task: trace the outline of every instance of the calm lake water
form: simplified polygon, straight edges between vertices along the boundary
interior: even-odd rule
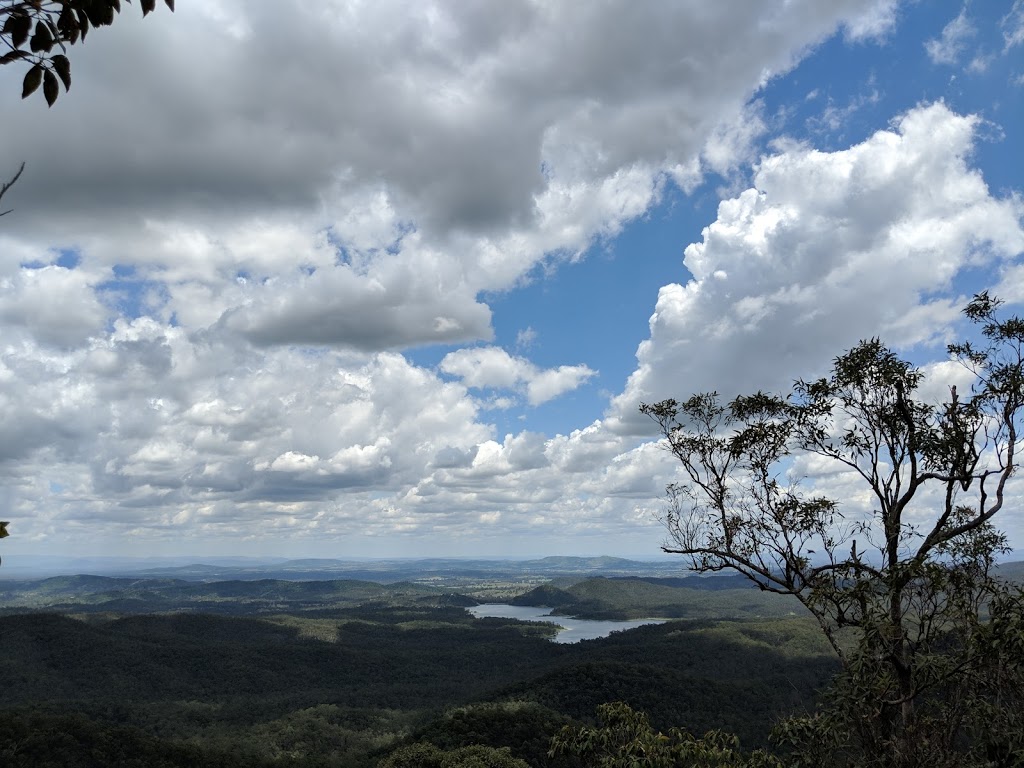
[[[663,619],[649,619],[618,621],[589,620],[563,616],[551,616],[551,608],[513,606],[505,604],[484,604],[467,609],[477,618],[489,617],[512,618],[525,621],[550,622],[560,625],[563,629],[552,639],[559,643],[573,643],[581,640],[605,637],[614,631],[625,630],[644,625],[665,623]]]

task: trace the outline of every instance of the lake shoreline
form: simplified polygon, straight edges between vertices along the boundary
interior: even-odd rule
[[[545,606],[518,606],[500,603],[490,603],[466,608],[475,618],[511,618],[523,621],[552,624],[559,628],[551,641],[564,644],[605,637],[614,632],[623,631],[641,626],[665,623],[669,619],[657,618],[618,620],[597,620],[552,614],[552,608]]]

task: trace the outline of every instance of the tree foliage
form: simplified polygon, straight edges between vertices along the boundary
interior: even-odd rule
[[[835,359],[830,376],[811,381],[799,380],[785,398],[760,392],[723,403],[715,392],[641,406],[658,424],[671,452],[680,460],[688,482],[669,486],[668,552],[685,555],[695,571],[737,570],[766,590],[795,596],[811,611],[843,665],[828,707],[815,717],[788,723],[777,735],[788,746],[829,752],[828,763],[843,759],[862,765],[993,765],[983,753],[1020,751],[1020,737],[1009,738],[1014,717],[979,718],[978,713],[1000,710],[1007,699],[1020,699],[1023,598],[993,576],[994,560],[1006,550],[1005,539],[991,524],[1006,502],[1007,484],[1015,471],[1024,393],[1024,320],[1000,317],[999,301],[982,292],[964,310],[979,329],[982,342],[950,345],[948,353],[976,376],[969,394],[952,387],[944,403],[935,404],[917,396],[925,374],[873,338]],[[866,516],[849,511],[837,499],[805,490],[795,476],[797,463],[809,456],[822,472],[841,472],[857,480],[874,507]]]
[[[498,749],[481,745],[472,745],[449,750],[442,750],[430,743],[419,743],[401,748],[379,762],[378,768],[531,768],[526,762],[512,756],[508,748]]]
[[[667,735],[654,730],[644,713],[635,711],[623,702],[614,702],[598,706],[598,726],[566,727],[552,739],[549,756],[569,755],[579,757],[585,765],[597,768],[782,768],[782,762],[760,750],[748,756],[741,751],[736,737],[713,730],[698,738],[683,730],[671,729]]]
[[[26,98],[41,88],[48,105],[52,105],[59,95],[61,83],[67,91],[71,85],[71,65],[66,53],[68,47],[84,41],[90,29],[111,25],[121,10],[121,0],[4,0],[0,5],[0,41],[7,50],[0,53],[0,64],[25,63],[28,67],[22,84],[22,98]],[[144,17],[156,8],[156,0],[139,0]],[[166,6],[173,11],[175,0],[163,0]]]

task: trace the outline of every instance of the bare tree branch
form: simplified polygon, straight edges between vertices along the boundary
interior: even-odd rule
[[[4,183],[0,187],[0,200],[19,179],[25,167],[25,163],[23,162],[15,174],[8,182]],[[2,216],[12,212],[13,208],[0,212],[0,216]]]

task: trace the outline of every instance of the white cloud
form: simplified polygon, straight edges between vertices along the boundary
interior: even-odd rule
[[[967,41],[976,35],[977,31],[967,16],[966,6],[960,14],[945,26],[939,38],[930,40],[925,43],[925,48],[932,63],[951,65],[956,64],[960,56],[966,48]]]
[[[479,347],[459,350],[446,355],[439,366],[442,371],[451,375],[460,377],[467,387],[481,388],[487,387],[512,388],[520,381],[530,377],[533,367],[525,359],[513,357],[499,347]]]
[[[756,157],[757,141],[767,130],[763,117],[763,105],[759,101],[746,105],[732,120],[721,122],[708,139],[702,151],[702,157],[709,169],[720,175],[725,176],[735,172],[740,166],[751,163]]]
[[[10,278],[0,277],[0,322],[27,330],[36,341],[60,347],[76,347],[86,342],[90,336],[103,331],[108,312],[96,296],[95,289],[98,279],[82,270],[50,265],[39,268],[22,268]]]
[[[459,377],[465,386],[475,388],[524,389],[530,405],[539,405],[577,388],[597,373],[585,365],[566,366],[543,370],[538,368],[524,358],[511,356],[503,349],[496,347],[479,347],[458,350],[445,356],[439,366],[440,370],[450,375]]]
[[[897,23],[898,0],[879,0],[873,7],[869,7],[865,12],[846,21],[844,26],[848,38],[853,41],[862,41],[883,38],[891,32]]]
[[[585,365],[572,366],[564,365],[557,368],[540,371],[527,381],[527,397],[530,405],[538,405],[553,399],[564,393],[573,390],[598,373]]]
[[[839,351],[875,334],[899,347],[944,341],[964,297],[948,296],[955,277],[963,271],[985,265],[1008,265],[1024,251],[1023,205],[1019,198],[994,198],[978,172],[968,165],[979,118],[958,115],[940,103],[917,107],[897,120],[892,130],[881,131],[849,149],[828,153],[797,145],[762,160],[754,176],[755,187],[719,204],[718,219],[703,231],[703,241],[686,247],[685,264],[694,277],[689,283],[663,286],[650,322],[651,335],[637,350],[638,365],[623,393],[612,401],[610,427],[630,432],[649,432],[651,427],[637,412],[639,403],[717,389],[727,396],[745,391],[785,389],[796,376],[814,375]]]
[[[1024,44],[1024,0],[1014,0],[1012,8],[1001,20],[1000,24],[1003,29],[1004,40],[1005,44],[1004,52],[1018,45]]]
[[[636,448],[616,456],[606,464],[600,474],[593,476],[582,484],[582,488],[600,497],[604,496],[650,500],[662,497],[667,483],[671,476],[670,471],[677,468],[677,461],[659,443],[644,443]]]
[[[602,466],[627,448],[627,444],[622,438],[608,431],[599,420],[583,429],[575,430],[569,435],[557,435],[550,440],[546,446],[545,451],[551,463],[562,473],[574,473],[591,471]]]
[[[991,64],[995,57],[994,55],[985,55],[979,54],[972,58],[966,67],[967,71],[973,74],[982,74],[986,72]]]
[[[537,333],[532,327],[528,326],[528,327],[517,332],[516,341],[515,343],[516,349],[521,350],[529,349],[535,342],[537,338]]]

